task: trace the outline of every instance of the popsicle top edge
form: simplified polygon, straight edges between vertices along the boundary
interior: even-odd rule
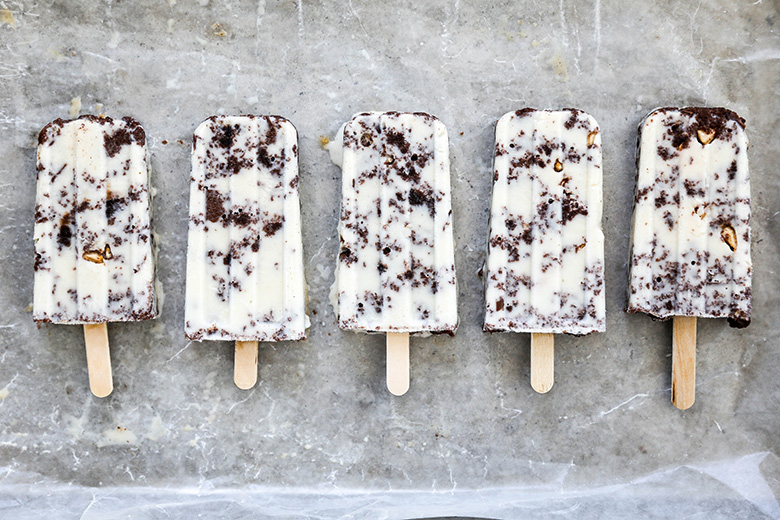
[[[38,145],[41,146],[50,141],[50,132],[55,128],[61,129],[68,125],[85,121],[105,125],[111,125],[119,121],[124,122],[128,128],[128,132],[132,134],[134,142],[142,146],[146,145],[146,137],[145,132],[140,122],[131,116],[126,116],[116,119],[106,116],[98,116],[86,114],[77,118],[68,120],[60,118],[55,119],[44,126],[39,133],[38,138]],[[107,150],[110,154],[112,150]]]
[[[283,116],[275,115],[239,114],[241,115],[223,115],[213,115],[205,119],[198,125],[194,131],[194,134],[196,134],[210,123],[215,123],[229,121],[239,121],[243,119],[250,121],[258,119],[265,119],[279,124],[283,126],[289,126],[294,132],[297,137],[297,130],[294,124],[289,120]]]
[[[570,114],[570,120],[566,122],[572,127],[576,124],[577,120],[585,119],[595,130],[599,130],[599,125],[596,119],[589,113],[577,108],[563,108],[558,110],[554,109],[539,109],[527,107],[518,110],[505,113],[497,122],[497,129],[514,117],[522,118],[525,117],[530,117],[537,114],[551,115]]]
[[[746,129],[746,120],[735,112],[724,107],[661,107],[653,110],[646,115],[639,124],[640,131],[648,125],[653,117],[669,114],[678,113],[683,116],[692,117],[696,119],[696,129],[701,128],[715,131],[715,139],[719,138],[723,130],[728,123],[732,121],[744,130]]]
[[[357,118],[367,116],[389,116],[391,117],[405,115],[410,115],[422,117],[422,118],[440,122],[439,118],[427,112],[415,111],[416,112],[394,111],[362,111],[354,114],[349,120],[350,121],[354,120]]]

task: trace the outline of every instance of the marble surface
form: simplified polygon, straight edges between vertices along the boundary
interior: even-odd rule
[[[510,518],[619,518],[633,517],[780,518],[780,410],[780,311],[777,276],[780,265],[780,176],[777,172],[780,41],[780,6],[777,1],[643,2],[600,1],[518,2],[229,1],[47,2],[0,0],[0,339],[0,516],[11,518],[179,518],[199,513],[234,517],[389,518],[459,515]],[[338,331],[327,295],[334,276],[340,173],[319,145],[356,111],[388,109],[428,111],[446,123],[450,136],[461,326],[455,337],[413,338],[411,391],[398,399],[385,390],[383,338]],[[700,321],[697,402],[685,413],[670,405],[670,324],[623,313],[637,123],[652,108],[673,105],[725,105],[748,119],[753,201],[754,315],[748,330],[733,330],[722,320]],[[556,387],[542,397],[529,386],[529,336],[481,333],[482,281],[477,272],[485,258],[493,126],[502,113],[527,106],[541,108],[578,107],[594,115],[603,130],[607,301],[607,333],[556,339]],[[183,322],[189,155],[192,130],[207,116],[224,113],[281,114],[299,128],[305,259],[312,323],[308,340],[261,347],[259,385],[248,393],[233,386],[231,344],[185,342]],[[90,396],[80,327],[36,325],[31,320],[36,133],[49,121],[77,111],[85,112],[135,116],[147,128],[154,172],[154,227],[159,240],[159,275],[164,294],[161,316],[154,322],[110,325],[115,391],[107,400]]]

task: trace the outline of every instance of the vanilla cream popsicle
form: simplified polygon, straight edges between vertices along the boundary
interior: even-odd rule
[[[750,213],[750,192],[745,121],[735,113],[723,108],[663,108],[654,111],[646,117],[640,127],[637,165],[638,169],[633,219],[628,312],[644,312],[656,318],[675,317],[673,349],[673,400],[678,407],[686,408],[693,404],[694,394],[696,317],[725,317],[733,327],[745,327],[750,323],[751,304]]]
[[[84,116],[72,121],[55,120],[40,131],[38,151],[38,175],[35,220],[35,265],[33,317],[35,321],[65,324],[103,324],[98,327],[86,327],[90,375],[93,392],[108,394],[112,387],[105,322],[149,320],[158,314],[154,287],[155,273],[150,217],[149,171],[144,130],[137,121],[128,117],[116,120],[106,117]],[[99,336],[101,363],[107,363],[107,373],[103,372],[101,389],[96,389],[90,351],[92,332]]]
[[[257,342],[305,339],[309,321],[305,311],[305,287],[300,213],[297,132],[290,122],[278,116],[214,116],[203,122],[195,131],[193,141],[185,317],[185,331],[187,338],[195,340],[232,340],[237,342],[237,356],[248,341],[256,359]],[[249,386],[254,385],[258,368],[253,363],[254,379]]]
[[[525,109],[506,114],[496,123],[494,169],[487,265],[485,331],[534,333],[532,344],[532,384],[544,393],[552,384],[552,351],[548,353],[548,378],[539,389],[535,383],[534,348],[541,334],[565,333],[578,335],[605,331],[604,259],[604,240],[601,225],[602,203],[602,166],[601,139],[598,124],[590,115],[575,109],[556,111]],[[552,336],[548,335],[547,340],[552,350]]]
[[[457,292],[454,259],[447,131],[443,124],[433,116],[423,113],[371,112],[358,114],[343,126],[338,144],[341,148],[342,184],[341,214],[339,226],[340,244],[337,273],[337,311],[339,328],[349,330],[390,333],[389,338],[405,338],[408,365],[408,333],[453,333],[457,326]]]
[[[750,190],[745,123],[735,112],[721,108],[663,108],[649,114],[640,127],[637,179],[633,223],[628,311],[646,313],[657,318],[677,316],[726,317],[735,328],[749,325],[751,311]]]

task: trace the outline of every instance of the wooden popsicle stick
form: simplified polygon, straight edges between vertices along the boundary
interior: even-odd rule
[[[241,389],[250,389],[256,384],[258,377],[258,341],[235,341],[235,347],[234,370],[234,381],[237,387]]]
[[[536,392],[541,393],[547,393],[552,387],[554,383],[554,335],[550,333],[532,333],[531,342],[531,385]]]
[[[408,390],[410,385],[409,338],[409,333],[391,333],[386,334],[387,362],[387,372],[386,374],[388,390],[394,395],[399,396],[404,395]]]
[[[94,395],[101,398],[108,396],[113,391],[112,370],[111,365],[109,343],[106,323],[100,323],[96,324],[84,324],[84,333],[90,388]]]
[[[676,316],[673,318],[672,375],[671,400],[678,409],[684,410],[689,408],[694,404],[695,398],[696,341],[696,331],[697,317]]]

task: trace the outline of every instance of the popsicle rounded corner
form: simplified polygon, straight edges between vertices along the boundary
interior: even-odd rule
[[[193,132],[192,148],[194,152],[198,137],[209,129],[210,125],[217,123],[220,117],[225,117],[223,116],[215,115],[208,117],[199,123],[195,128]]]
[[[46,124],[40,131],[38,135],[38,146],[40,147],[48,143],[51,144],[51,138],[59,134],[64,126],[68,121],[58,118]],[[40,170],[40,163],[39,168]]]
[[[494,132],[494,140],[497,140],[497,138],[501,133],[509,131],[509,129],[512,119],[516,117],[519,111],[511,111],[502,115],[496,122]]]
[[[517,111],[512,111],[504,113],[502,116],[500,116],[496,122],[496,126],[497,128],[501,128],[506,125],[507,125],[510,120],[516,115]]]
[[[589,147],[601,147],[601,131],[599,123],[593,115],[581,109],[575,108],[564,108],[557,112],[562,114],[566,113],[570,114],[570,118],[575,115],[577,122],[584,123],[583,127],[589,131],[587,145]]]
[[[636,163],[638,168],[640,155],[640,145],[643,132],[647,130],[657,117],[661,117],[663,114],[673,110],[678,112],[678,108],[668,107],[657,107],[646,114],[640,121],[637,126],[637,135],[636,158]]]
[[[363,120],[369,119],[369,118],[385,114],[385,112],[375,111],[363,111],[355,113],[346,121],[341,125],[335,139],[331,142],[338,142],[338,146],[343,146],[344,141],[349,133],[355,133],[354,127],[361,124]]]
[[[578,109],[574,109],[579,111],[580,117],[587,121],[588,125],[592,132],[594,132],[592,141],[588,143],[588,147],[592,146],[601,147],[601,129],[599,124],[596,118],[592,114]]]

